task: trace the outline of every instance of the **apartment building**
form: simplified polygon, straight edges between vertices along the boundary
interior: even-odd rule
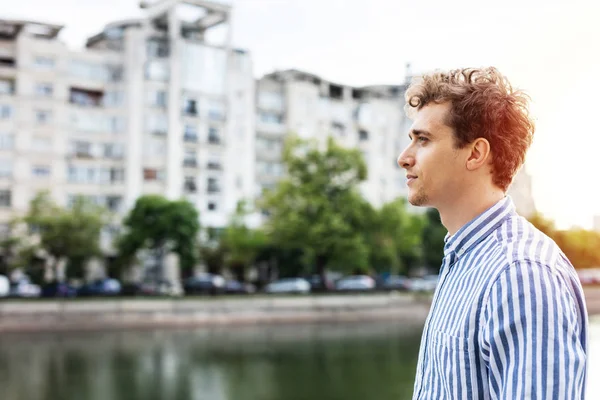
[[[293,133],[303,138],[311,138],[324,141],[329,137],[335,138],[338,143],[347,147],[360,149],[368,168],[368,178],[360,187],[364,197],[377,207],[398,197],[407,195],[405,172],[397,166],[397,157],[409,143],[408,132],[412,123],[406,116],[404,110],[404,94],[408,84],[354,87],[333,83],[313,74],[296,70],[284,70],[266,75],[257,81],[256,105],[257,109],[256,132],[256,196],[266,189],[271,188],[286,174],[282,162],[282,145],[287,134]],[[531,189],[531,179],[522,168],[509,191],[522,215],[532,215],[535,211]],[[410,206],[411,211],[420,212],[424,209]]]
[[[171,199],[187,198],[199,208],[202,226],[224,226],[239,199],[252,198],[254,191],[254,83],[251,58],[247,52],[232,48],[230,37],[230,6],[224,2],[196,0],[162,0],[143,4],[145,18],[114,22],[88,40],[84,50],[72,51],[58,37],[62,26],[30,21],[0,20],[0,222],[5,223],[12,216],[25,212],[31,199],[41,190],[48,189],[59,204],[68,205],[78,195],[88,196],[118,214],[124,214],[141,194],[162,194]]]
[[[287,134],[291,132],[303,138],[312,138],[325,142],[328,137],[332,137],[343,146],[360,149],[368,168],[368,178],[361,186],[361,192],[374,206],[379,206],[400,196],[406,195],[405,173],[395,165],[398,154],[407,144],[407,122],[403,112],[404,101],[403,94],[405,89],[404,85],[374,86],[356,88],[331,82],[312,74],[296,70],[288,70],[271,73],[257,81],[256,104],[257,108],[256,133],[256,191],[258,196],[264,189],[271,188],[285,173],[281,160],[283,142]]]

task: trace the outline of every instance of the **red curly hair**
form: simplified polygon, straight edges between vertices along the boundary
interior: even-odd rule
[[[525,155],[532,142],[535,126],[528,109],[530,97],[520,90],[514,90],[506,78],[494,67],[477,69],[469,68],[452,70],[448,72],[435,72],[421,77],[412,83],[405,94],[407,115],[417,111],[430,103],[438,103],[451,102],[451,109],[446,123],[454,130],[456,148],[462,148],[480,137],[488,140],[491,148],[493,183],[505,191],[510,185],[514,176],[524,163]]]

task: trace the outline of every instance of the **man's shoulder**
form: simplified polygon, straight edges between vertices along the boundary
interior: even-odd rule
[[[560,265],[572,267],[564,254],[557,244],[549,237],[537,228],[522,216],[515,215],[505,220],[495,232],[497,243],[506,258],[506,265],[525,262],[536,264],[543,266],[556,266]]]

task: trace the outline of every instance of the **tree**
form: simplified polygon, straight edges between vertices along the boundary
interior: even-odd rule
[[[304,249],[306,261],[309,265],[315,265],[315,272],[323,277],[326,267],[336,267],[348,270],[366,269],[368,264],[368,248],[363,234],[356,230],[351,221],[364,202],[358,191],[358,185],[366,179],[367,169],[359,150],[341,148],[329,137],[325,150],[321,151],[315,142],[302,141],[296,138],[290,138],[285,144],[283,158],[288,175],[280,181],[275,189],[265,194],[262,207],[271,215],[266,227],[274,244],[289,249]]]
[[[444,256],[444,239],[447,233],[447,229],[442,225],[439,213],[436,209],[431,208],[426,211],[425,217],[427,222],[422,232],[422,241],[423,261],[426,266],[435,270],[439,270]]]
[[[246,226],[245,219],[250,212],[247,208],[247,204],[242,201],[238,205],[230,223],[225,230],[221,238],[221,242],[226,256],[227,263],[238,280],[244,281],[246,269],[254,262],[267,242],[267,237],[265,233],[258,229],[251,229]]]
[[[162,279],[163,268],[162,262],[166,254],[173,252],[179,256],[181,272],[185,275],[190,275],[198,258],[197,238],[200,227],[199,220],[199,214],[193,205],[185,200],[171,201],[159,195],[146,195],[137,199],[134,207],[123,221],[124,233],[117,239],[116,244],[119,255],[119,263],[123,269],[132,263],[139,250],[146,249],[150,250],[157,261],[157,269],[158,279]]]
[[[405,198],[399,198],[384,205],[381,209],[377,211],[373,228],[370,234],[372,239],[371,252],[371,264],[376,271],[399,272],[406,273],[408,269],[418,262],[422,257],[423,230],[426,222],[422,216],[409,213]]]
[[[81,197],[77,197],[71,209],[66,209],[59,206],[52,200],[47,192],[42,192],[31,201],[30,208],[24,219],[33,234],[39,238],[39,246],[52,260],[51,267],[55,280],[57,276],[57,268],[60,263],[72,260],[77,260],[83,263],[93,257],[101,255],[100,242],[100,234],[105,222],[106,215],[104,210]]]

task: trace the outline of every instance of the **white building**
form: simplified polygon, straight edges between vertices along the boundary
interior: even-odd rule
[[[83,51],[71,51],[57,37],[62,27],[31,21],[0,20],[0,222],[6,222],[11,216],[24,213],[38,190],[49,189],[57,202],[66,206],[77,195],[85,195],[123,215],[141,194],[162,194],[171,199],[187,198],[199,208],[202,226],[224,226],[239,199],[254,197],[254,81],[249,53],[230,47],[230,6],[221,2],[197,0],[163,0],[144,5],[146,18],[110,23],[103,31],[89,39]]]
[[[266,75],[257,82],[256,161],[257,195],[263,190],[272,187],[284,174],[281,158],[283,141],[288,133],[293,133],[303,138],[312,138],[324,141],[331,135],[340,145],[360,149],[368,168],[368,178],[361,186],[362,193],[373,205],[378,206],[406,194],[405,174],[396,164],[397,157],[408,142],[407,123],[404,113],[403,86],[378,86],[358,88],[336,84],[311,74],[295,70],[287,70]]]

